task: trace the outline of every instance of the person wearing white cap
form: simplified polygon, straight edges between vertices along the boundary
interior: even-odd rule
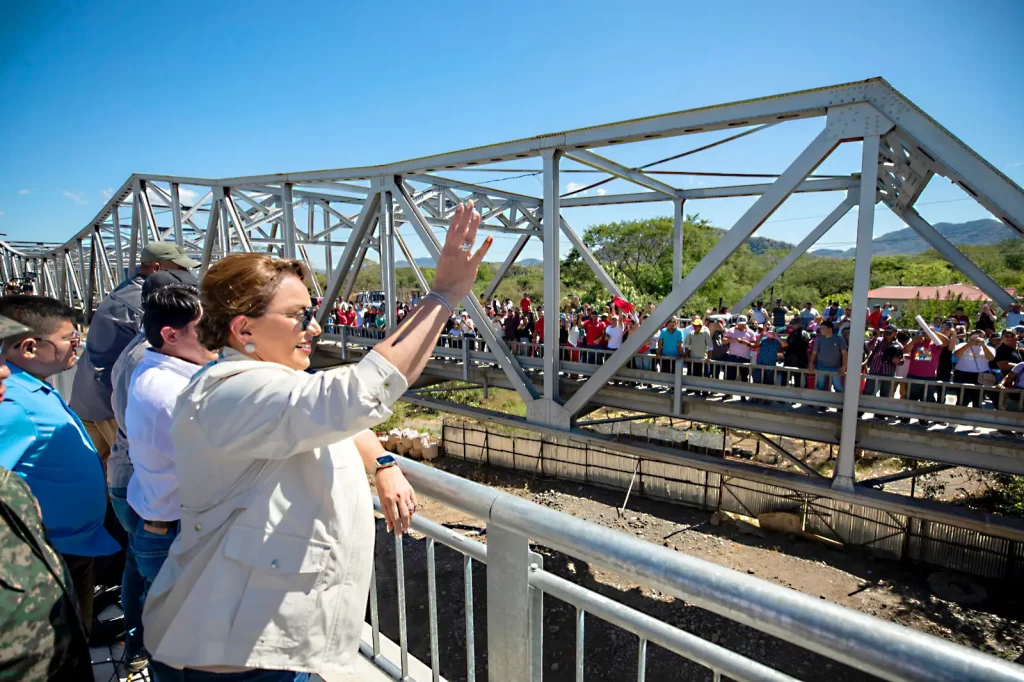
[[[740,381],[746,383],[748,379],[749,371],[746,365],[750,363],[751,350],[754,346],[757,338],[757,333],[747,327],[748,320],[746,316],[740,314],[736,319],[736,327],[725,333],[725,338],[729,343],[728,353],[723,360],[740,365],[738,375]],[[726,380],[737,380],[737,367],[727,367]]]
[[[477,335],[475,325],[468,312],[467,311],[463,311],[459,320],[458,323],[461,328],[463,337],[468,345],[469,343],[469,350],[475,350],[472,339],[474,339]]]
[[[609,324],[604,331],[606,347],[609,351],[617,350],[622,343],[624,329],[620,322],[618,315],[611,315]]]

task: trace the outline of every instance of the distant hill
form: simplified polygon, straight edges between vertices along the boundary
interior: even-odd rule
[[[761,237],[752,237],[747,242],[751,252],[756,255],[760,255],[769,251],[778,250],[788,251],[794,248],[793,244],[787,242]],[[710,228],[710,231],[719,233],[719,236],[724,235],[727,230],[719,228]]]
[[[794,245],[790,243],[761,237],[753,237],[747,242],[752,253],[756,255],[760,255],[769,251],[780,250],[788,251],[793,249]]]
[[[415,259],[416,264],[421,268],[429,267],[434,268],[434,262],[432,258],[428,257],[421,257]],[[408,261],[400,260],[395,263],[395,268],[406,268],[410,265]]]
[[[935,229],[955,245],[972,246],[994,245],[1011,238],[1019,238],[1015,232],[999,221],[992,219],[982,219],[961,223],[938,223],[934,225]],[[887,233],[872,241],[872,256],[905,255],[913,255],[927,251],[931,246],[910,227]],[[855,248],[846,250],[828,249],[813,250],[811,254],[817,256],[844,258],[852,258],[855,254]]]

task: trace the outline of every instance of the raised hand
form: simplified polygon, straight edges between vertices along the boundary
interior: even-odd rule
[[[476,278],[478,269],[483,259],[493,242],[493,238],[489,236],[475,253],[472,252],[481,219],[480,214],[473,209],[473,201],[463,204],[459,204],[450,223],[445,242],[440,253],[432,289],[445,296],[453,305],[469,293]]]

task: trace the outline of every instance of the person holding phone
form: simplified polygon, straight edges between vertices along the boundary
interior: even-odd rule
[[[995,359],[995,351],[986,341],[986,333],[982,330],[973,330],[967,341],[956,346],[953,354],[957,359],[956,367],[953,373],[953,382],[959,384],[977,385],[982,383],[984,374],[992,378],[991,383],[983,385],[994,385],[994,377],[991,373],[989,363]],[[957,398],[957,404],[964,406],[971,405],[978,407],[982,407],[982,395],[980,389],[973,389],[961,388],[956,392]]]
[[[996,316],[991,306],[987,303],[982,306],[975,323],[975,329],[986,331],[990,334],[995,331]]]

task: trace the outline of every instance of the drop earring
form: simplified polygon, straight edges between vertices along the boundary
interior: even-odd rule
[[[256,349],[255,344],[250,342],[244,345],[243,349],[247,354],[251,354],[255,353]]]

